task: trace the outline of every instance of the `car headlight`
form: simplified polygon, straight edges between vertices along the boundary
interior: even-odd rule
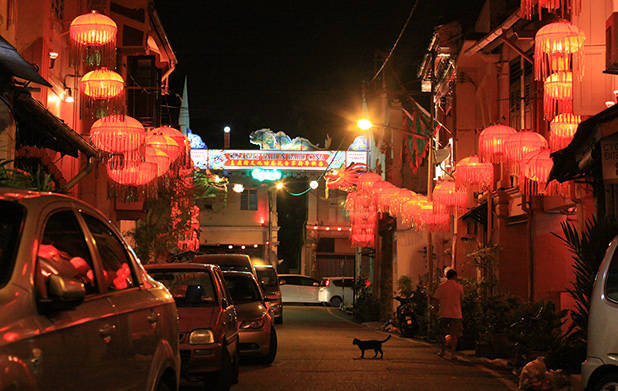
[[[263,316],[257,319],[246,321],[241,322],[240,327],[242,329],[259,329],[263,327],[265,322],[266,316],[267,315],[263,315]]]
[[[196,329],[191,332],[189,336],[189,344],[193,345],[200,344],[209,344],[214,343],[214,336],[211,330],[207,329]]]

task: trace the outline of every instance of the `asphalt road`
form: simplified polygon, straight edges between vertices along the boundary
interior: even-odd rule
[[[441,390],[449,391],[460,390],[480,391],[517,390],[511,382],[500,377],[497,373],[473,364],[445,360],[436,355],[437,348],[424,342],[401,338],[394,335],[383,345],[384,359],[371,359],[373,352],[367,351],[364,359],[360,359],[360,350],[352,344],[352,339],[384,339],[388,334],[351,322],[338,309],[310,306],[286,306],[284,310],[284,323],[277,326],[279,347],[276,359],[270,367],[246,362],[241,366],[239,384],[232,386],[233,391],[249,390],[253,391],[270,390],[296,391],[315,390],[323,391],[386,390],[424,391]]]

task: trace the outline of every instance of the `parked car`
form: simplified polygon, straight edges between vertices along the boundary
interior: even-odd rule
[[[252,273],[257,280],[258,276],[249,256],[245,254],[199,254],[194,257],[192,262],[206,264],[215,264],[220,266],[223,271],[239,271]]]
[[[314,304],[321,303],[318,296],[319,286],[319,281],[316,280],[310,277],[298,274],[280,274],[279,276],[282,299],[282,303],[307,303]]]
[[[615,390],[618,386],[618,326],[618,250],[618,235],[611,243],[600,266],[594,282],[593,289],[590,299],[590,311],[588,321],[587,357],[582,366],[582,378],[584,390]]]
[[[238,311],[240,323],[240,354],[244,357],[252,357],[260,359],[264,364],[270,364],[274,361],[277,351],[277,334],[270,315],[265,303],[264,298],[257,282],[253,274],[246,272],[224,272],[224,276],[227,286]]]
[[[347,305],[352,305],[354,292],[353,290],[354,282],[354,277],[325,277],[320,281],[320,285],[318,295],[321,303],[337,307],[341,306],[342,304]]]
[[[165,286],[149,277],[132,250],[116,229],[102,213],[82,201],[64,195],[0,188],[0,309],[0,390],[80,390],[86,387],[91,390],[178,390],[180,367],[176,304]]]
[[[280,286],[278,275],[275,269],[272,265],[254,265],[258,278],[258,282],[259,282],[266,300],[266,304],[275,320],[275,323],[279,324],[283,323],[283,310]]]
[[[193,381],[203,381],[214,390],[229,390],[232,384],[238,383],[239,359],[239,335],[237,311],[227,289],[219,266],[190,263],[175,263],[173,264],[154,264],[144,266],[151,276],[165,285],[173,296],[178,309],[180,352],[182,363],[181,369],[183,377]]]

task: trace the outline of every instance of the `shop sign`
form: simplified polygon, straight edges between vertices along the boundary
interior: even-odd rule
[[[603,181],[608,184],[618,184],[618,134],[601,140],[600,145],[601,145],[602,163]]]
[[[353,163],[362,163],[367,164],[367,153],[363,151],[286,151],[264,150],[226,150],[204,149],[191,149],[191,157],[196,168],[215,170],[251,170],[255,168],[304,171],[322,171],[332,168],[346,167]]]

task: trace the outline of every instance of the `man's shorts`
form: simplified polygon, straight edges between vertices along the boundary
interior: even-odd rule
[[[463,323],[462,319],[446,318],[439,318],[439,325],[442,335],[450,334],[456,337],[461,337],[463,334]]]

